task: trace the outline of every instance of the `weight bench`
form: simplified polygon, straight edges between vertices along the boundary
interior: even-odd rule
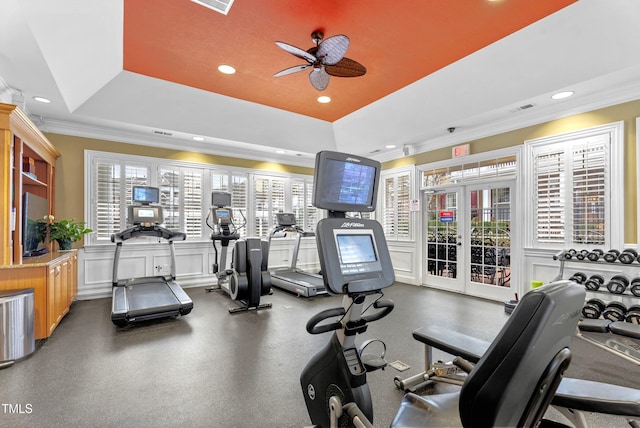
[[[562,378],[551,404],[578,428],[588,427],[583,412],[590,412],[630,417],[640,418],[640,390],[599,382],[569,378]],[[429,372],[434,366],[432,353],[434,348],[438,349],[454,356],[461,357],[472,363],[477,363],[492,343],[436,326],[427,326],[414,330],[413,337],[425,345],[425,372],[413,376],[404,380],[398,378],[394,379],[396,386],[406,392],[412,392],[432,381],[436,381],[461,385],[465,377],[444,373],[435,375]]]

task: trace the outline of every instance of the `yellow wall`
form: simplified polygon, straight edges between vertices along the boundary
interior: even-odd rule
[[[166,149],[94,139],[56,134],[47,134],[48,138],[62,154],[57,163],[56,198],[56,213],[59,218],[68,218],[83,219],[84,211],[84,149],[163,158],[203,163],[299,174],[313,174],[310,168],[219,156],[186,151]],[[637,243],[636,212],[637,189],[636,180],[636,131],[635,120],[640,114],[640,100],[637,100],[524,128],[469,142],[471,154],[490,151],[522,144],[527,140],[568,132],[624,120],[625,134],[624,195],[625,199],[624,230],[625,243]],[[414,164],[419,165],[451,158],[451,148],[447,147],[397,159],[383,164],[383,169],[387,169]]]
[[[621,104],[536,125],[468,142],[470,146],[470,153],[475,154],[523,144],[527,140],[555,135],[624,120],[625,137],[624,158],[624,239],[627,244],[637,243],[637,233],[636,208],[637,194],[636,163],[636,117],[640,117],[640,100]],[[413,164],[418,165],[426,164],[451,158],[451,146],[427,152],[420,153],[384,163],[383,169],[394,168]]]
[[[186,151],[167,149],[95,139],[49,133],[45,135],[62,154],[56,164],[56,218],[73,218],[77,220],[84,219],[84,150],[91,150],[144,156],[176,160],[254,169],[275,172],[313,175],[313,169],[309,168],[289,165],[212,155]]]

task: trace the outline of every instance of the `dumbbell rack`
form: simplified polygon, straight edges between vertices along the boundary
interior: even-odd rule
[[[577,259],[577,252],[571,252],[569,258],[567,249],[554,254],[553,259],[560,262],[559,272],[554,281],[562,279],[565,275],[565,264],[572,263],[588,265],[598,270],[596,275],[613,278],[626,272],[631,273],[627,276],[631,284],[633,277],[640,277],[640,261],[634,261],[630,263],[623,263],[618,260],[612,262],[604,260],[602,256],[595,260],[590,260],[583,256],[583,259]],[[604,332],[598,325],[596,329],[591,330],[591,325],[587,331],[581,327],[580,336],[593,343],[609,351],[619,355],[635,363],[640,365],[640,339],[636,336],[621,336],[612,332]],[[600,299],[609,301],[605,304],[616,306],[616,302],[622,303],[622,307],[632,308],[640,306],[640,298],[630,292],[631,287],[627,286],[624,292],[619,294],[610,292],[606,286],[607,280],[599,287],[605,289],[591,290],[587,289],[587,301]],[[606,323],[606,320],[594,320],[585,318],[581,324],[594,323]],[[617,322],[617,324],[640,330],[638,325]],[[635,335],[635,330],[630,334]]]

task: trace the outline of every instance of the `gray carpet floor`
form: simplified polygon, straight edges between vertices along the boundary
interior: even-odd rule
[[[50,338],[42,342],[34,355],[0,372],[0,427],[300,427],[310,424],[299,384],[299,375],[305,364],[328,339],[329,334],[313,336],[305,332],[305,324],[314,313],[341,304],[341,297],[325,296],[304,299],[277,289],[262,300],[274,304],[272,309],[230,315],[226,308],[237,303],[220,293],[206,293],[203,287],[186,289],[194,301],[194,311],[183,317],[150,321],[117,328],[110,321],[111,299],[77,301]],[[395,311],[381,321],[372,324],[362,339],[379,338],[387,344],[387,361],[401,360],[412,368],[402,373],[391,368],[368,375],[374,402],[374,426],[389,426],[403,396],[393,383],[394,376],[406,377],[423,370],[423,346],[411,337],[413,329],[429,324],[448,326],[464,333],[487,340],[492,339],[507,319],[501,304],[421,287],[396,284],[384,293],[396,303]],[[575,339],[573,360],[568,376],[609,382],[638,388],[639,366],[579,339]],[[590,415],[591,426],[628,427],[623,418]],[[21,413],[7,412],[5,404],[20,405]]]

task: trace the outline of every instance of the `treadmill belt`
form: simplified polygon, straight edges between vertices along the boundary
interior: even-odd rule
[[[314,275],[297,272],[292,272],[290,271],[285,273],[277,272],[272,276],[274,276],[290,281],[294,281],[300,285],[317,287],[318,286],[324,286],[323,279]]]
[[[168,312],[173,311],[177,313],[180,309],[180,302],[163,280],[161,281],[140,282],[127,285],[127,300],[129,304],[129,308],[128,315],[132,318],[145,315],[152,313]]]

